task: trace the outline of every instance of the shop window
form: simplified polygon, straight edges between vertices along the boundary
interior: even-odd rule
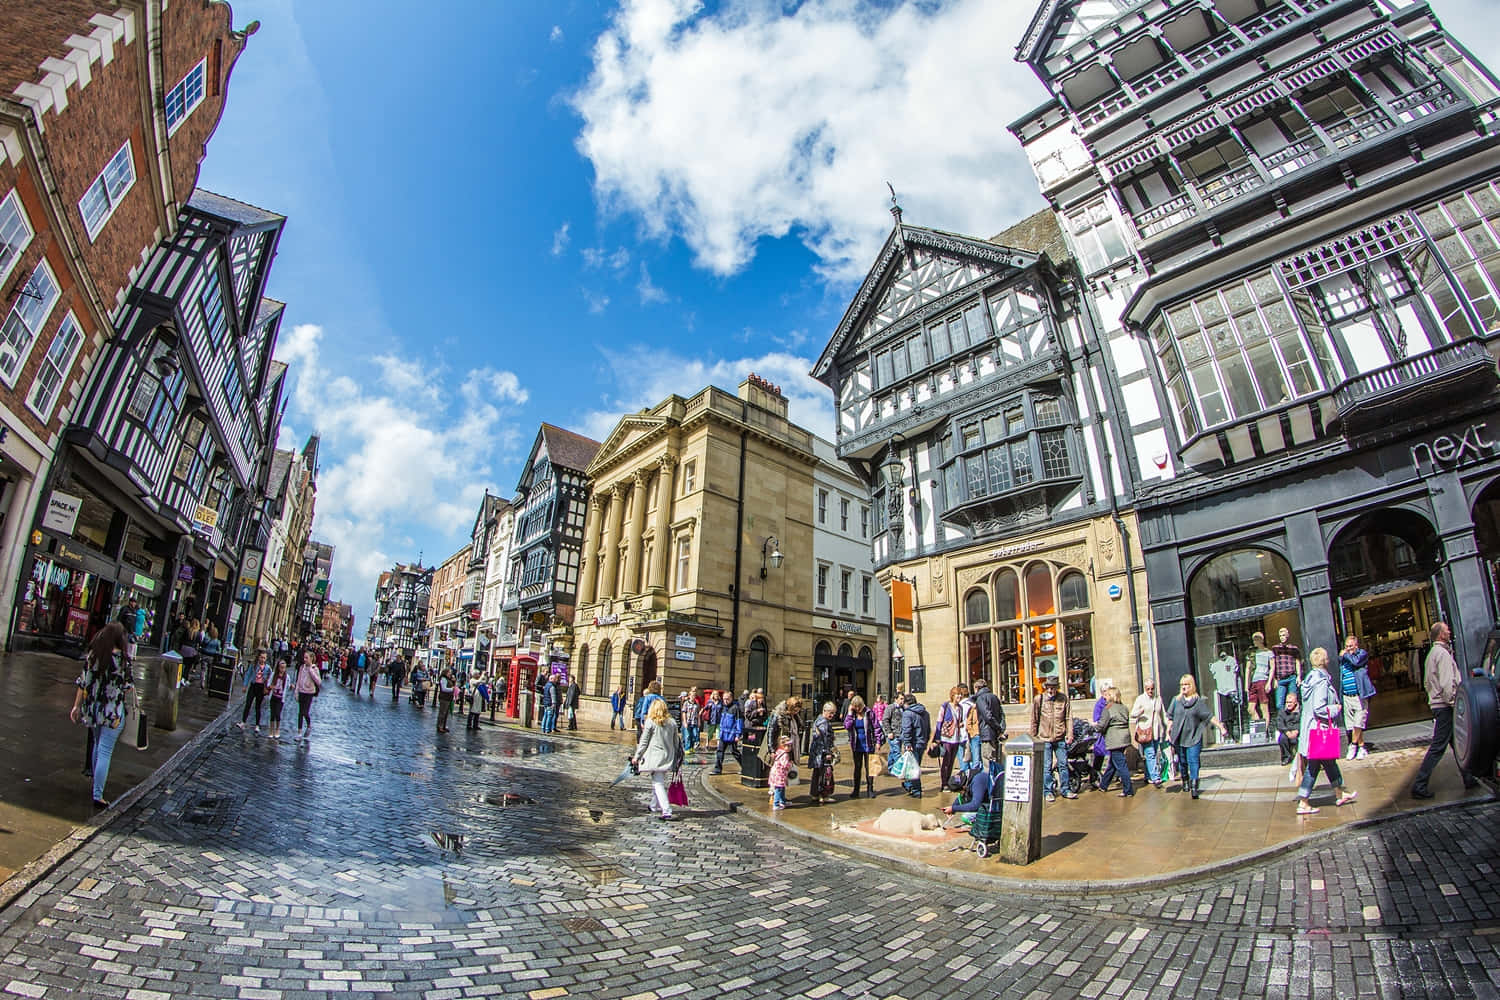
[[[600,647],[597,655],[596,694],[600,695],[604,693],[603,688],[611,672],[612,646],[607,640]]]
[[[965,619],[964,624],[967,626],[989,624],[990,620],[988,597],[984,591],[976,589],[966,596],[964,605],[965,611]]]
[[[1071,697],[1086,697],[1094,677],[1092,626],[1085,575],[1076,569],[1063,570],[1055,581],[1053,566],[1036,561],[1019,572],[1009,567],[999,570],[991,580],[990,590],[978,587],[965,597],[964,650],[970,681],[980,676],[993,679],[995,692],[1005,701],[1013,703],[1028,701],[1047,676],[1060,676]],[[971,608],[981,600],[987,613],[991,591],[994,598],[995,618],[977,617]]]

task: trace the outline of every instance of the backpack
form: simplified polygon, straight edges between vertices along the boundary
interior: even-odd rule
[[[951,742],[957,740],[958,730],[958,721],[950,703],[944,703],[943,712],[940,730],[942,741]]]
[[[970,701],[965,722],[966,733],[971,737],[979,736],[980,731],[980,727],[976,701]]]

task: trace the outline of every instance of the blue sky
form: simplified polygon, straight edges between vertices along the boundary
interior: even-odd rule
[[[362,635],[377,571],[397,560],[437,563],[462,545],[485,487],[508,497],[541,420],[602,438],[620,415],[711,383],[731,389],[751,370],[781,384],[800,423],[831,437],[832,399],[806,374],[891,225],[885,181],[895,184],[908,222],[980,235],[996,232],[1042,205],[1023,154],[1003,126],[1046,98],[1039,84],[1011,57],[1033,4],[1017,0],[741,2],[703,5],[684,0],[542,3],[447,0],[422,5],[420,18],[393,4],[329,0],[238,0],[234,25],[262,22],[231,75],[228,106],[205,160],[200,185],[288,215],[269,293],[289,304],[277,355],[294,366],[282,444],[323,436],[315,536],[336,545],[333,594],[354,604]],[[1484,0],[1436,0],[1446,24],[1494,64],[1497,43],[1476,33]]]

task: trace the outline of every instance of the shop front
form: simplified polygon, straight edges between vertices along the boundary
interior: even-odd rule
[[[876,649],[879,634],[874,626],[834,619],[814,619],[814,630],[825,634],[816,639],[813,649],[813,668],[810,683],[803,694],[820,706],[830,700],[841,705],[843,694],[851,689],[869,704],[873,704],[877,692]],[[750,670],[754,674],[754,655]]]
[[[1371,678],[1380,692],[1372,703],[1372,726],[1396,724],[1430,718],[1421,683],[1430,627],[1441,619],[1451,625],[1460,666],[1477,662],[1500,605],[1500,451],[1489,445],[1483,424],[1460,423],[1359,452],[1221,490],[1185,490],[1168,504],[1143,506],[1141,518],[1151,589],[1153,627],[1162,662],[1195,674],[1202,689],[1219,693],[1221,714],[1237,742],[1255,742],[1265,735],[1246,693],[1253,677],[1256,632],[1269,647],[1284,628],[1304,662],[1316,646],[1328,651],[1335,674],[1346,637],[1353,635],[1369,654]],[[1166,672],[1161,680],[1166,690],[1175,690],[1177,678]],[[1451,443],[1465,439],[1486,444],[1461,450]]]

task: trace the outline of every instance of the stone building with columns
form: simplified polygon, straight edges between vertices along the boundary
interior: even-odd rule
[[[812,434],[787,420],[787,401],[778,388],[752,374],[734,395],[710,386],[689,398],[673,395],[650,409],[621,418],[588,467],[591,491],[573,641],[573,666],[585,693],[584,714],[602,721],[609,712],[608,695],[619,685],[633,696],[658,678],[669,697],[683,690],[764,687],[772,697],[787,690],[792,677],[810,678],[818,634],[814,626],[811,564],[814,550],[812,515],[815,456]]]

